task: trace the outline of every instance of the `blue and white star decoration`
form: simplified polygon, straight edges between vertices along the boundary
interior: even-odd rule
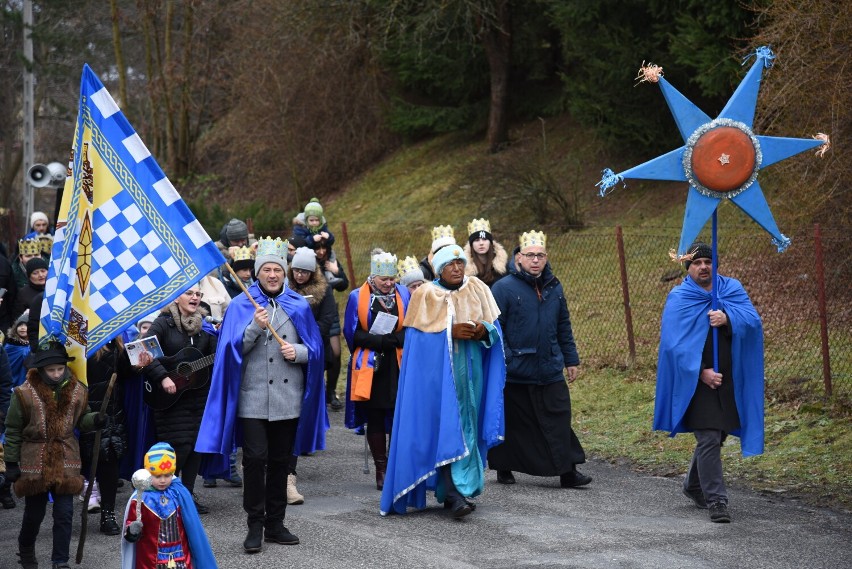
[[[762,47],[746,58],[756,57],[755,62],[718,117],[712,120],[662,77],[662,68],[652,64],[641,67],[638,79],[642,82],[658,82],[685,143],[681,147],[618,174],[607,167],[598,185],[602,198],[620,182],[626,187],[625,179],[645,179],[689,182],[689,188],[678,252],[682,256],[716,210],[721,199],[729,199],[771,235],[779,252],[784,252],[791,240],[779,231],[757,179],[760,169],[807,150],[823,146],[817,153],[821,155],[829,146],[828,137],[821,133],[810,139],[758,136],[752,130],[758,92],[763,70],[772,66],[775,56],[768,47]]]

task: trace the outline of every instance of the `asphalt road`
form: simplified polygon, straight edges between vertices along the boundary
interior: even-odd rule
[[[323,569],[382,568],[695,568],[852,568],[852,514],[806,507],[794,501],[769,497],[736,487],[729,489],[732,524],[710,524],[706,511],[699,510],[680,494],[680,480],[641,475],[594,459],[580,470],[595,477],[591,485],[582,489],[560,489],[557,478],[538,478],[516,474],[517,484],[510,486],[497,485],[495,472],[489,472],[486,490],[477,500],[478,510],[463,520],[452,520],[438,504],[404,516],[381,517],[378,513],[379,492],[375,488],[371,460],[369,476],[364,474],[364,439],[343,428],[341,413],[332,413],[327,450],[299,460],[298,489],[307,497],[304,505],[288,507],[286,526],[302,540],[299,546],[264,544],[263,552],[249,556],[241,550],[246,528],[240,489],[221,485],[205,490],[198,480],[198,492],[212,512],[202,517],[220,567],[229,569],[294,567]],[[99,515],[89,517],[90,530],[81,567],[102,569],[119,567],[119,538],[98,534]],[[24,503],[12,510],[0,510],[0,569],[15,568],[16,539]],[[41,567],[50,567],[50,515],[48,511],[37,547]],[[76,513],[71,553],[72,565],[79,532],[79,510]],[[125,504],[130,490],[128,483],[119,492],[119,503]]]

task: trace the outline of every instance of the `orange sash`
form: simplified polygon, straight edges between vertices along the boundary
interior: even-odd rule
[[[371,394],[374,368],[368,365],[369,356],[372,351],[366,348],[357,348],[352,356],[350,400],[355,401],[369,401]],[[369,313],[371,289],[369,283],[365,283],[359,290],[358,305],[358,322],[363,331],[369,331],[367,325]],[[401,331],[404,318],[404,307],[398,290],[395,289],[396,302],[399,312],[396,331]],[[401,366],[402,348],[396,348],[398,366]],[[359,355],[361,359],[360,367],[357,366]]]

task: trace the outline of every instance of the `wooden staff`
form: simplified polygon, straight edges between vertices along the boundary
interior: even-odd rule
[[[84,546],[87,533],[88,509],[88,503],[92,493],[95,482],[97,467],[99,459],[102,429],[98,429],[95,434],[93,454],[89,475],[90,480],[85,494],[81,516],[81,530],[76,555],[75,561],[78,566],[82,562]],[[113,373],[109,382],[104,399],[97,417],[104,418],[117,377],[117,373]]]
[[[229,263],[226,263],[225,265],[233,277],[233,280],[237,283],[248,298],[255,307],[257,309],[261,308],[259,304],[255,301]],[[285,341],[281,338],[272,326],[270,322],[267,328],[282,347],[285,345]]]

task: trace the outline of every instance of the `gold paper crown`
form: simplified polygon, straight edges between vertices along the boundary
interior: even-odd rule
[[[48,234],[43,234],[38,236],[38,240],[40,247],[41,253],[46,254],[50,254],[52,250],[53,242],[53,237]]]
[[[39,255],[41,251],[41,245],[37,240],[29,239],[27,240],[21,240],[18,242],[19,250],[19,255],[26,255],[35,256]]]
[[[371,275],[387,277],[397,277],[397,257],[391,253],[383,252],[371,257]]]
[[[403,260],[399,261],[398,266],[398,277],[400,278],[409,272],[420,269],[419,263],[416,257],[412,256],[406,256]]]
[[[268,237],[259,239],[257,244],[256,257],[259,258],[263,256],[274,255],[286,259],[288,251],[287,248],[287,241],[277,237],[273,240],[269,235]]]
[[[531,246],[540,246],[544,248],[546,247],[546,235],[542,232],[537,232],[533,230],[523,233],[520,237],[520,246],[521,250]]]
[[[432,234],[432,241],[431,250],[433,253],[438,249],[446,245],[455,244],[455,240],[453,228],[448,225],[444,226],[439,226],[433,227],[431,234]]]
[[[468,235],[472,235],[481,231],[491,233],[490,222],[486,219],[482,218],[480,219],[475,219],[468,223],[467,227],[468,229]]]
[[[231,257],[234,262],[241,261],[253,261],[255,258],[254,250],[246,246],[240,247],[233,246],[229,248],[229,253]]]

